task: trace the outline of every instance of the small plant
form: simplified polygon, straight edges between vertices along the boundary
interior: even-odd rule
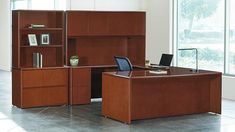
[[[70,65],[73,66],[77,66],[79,62],[79,59],[77,55],[73,55],[75,56],[71,56],[70,59]]]
[[[78,59],[78,56],[76,55],[74,55],[69,58],[71,59]]]

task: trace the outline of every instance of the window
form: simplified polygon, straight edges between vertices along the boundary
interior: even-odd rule
[[[66,0],[12,0],[11,4],[12,6],[13,11],[15,9],[28,9],[45,10],[65,10],[66,8]]]
[[[224,69],[224,10],[224,0],[178,0],[177,6],[178,8],[178,19],[177,25],[178,29],[177,34],[177,45],[178,49],[185,48],[198,48],[198,53],[199,69],[205,69],[219,71],[223,71]],[[178,51],[178,66],[191,67],[189,68],[195,67],[195,60],[193,56],[195,56],[195,51],[190,51],[184,50],[186,51]]]
[[[235,9],[231,7],[235,7],[235,0],[175,0],[175,49],[175,53],[177,54],[176,65],[183,67],[195,68],[195,52],[188,50],[177,50],[184,48],[198,48],[198,53],[199,69],[204,69],[209,70],[220,71],[226,74],[231,74],[235,75],[235,13],[234,15]]]

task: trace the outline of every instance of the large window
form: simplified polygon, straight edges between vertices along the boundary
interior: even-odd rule
[[[180,50],[178,49],[197,48],[198,50],[198,59],[199,69],[203,69],[210,70],[219,71],[223,72],[227,74],[235,74],[235,13],[235,9],[229,7],[235,7],[235,0],[175,0],[176,9],[175,12],[175,27],[176,31],[175,40],[176,45],[175,52],[177,55],[176,63],[178,66],[185,67],[194,68],[196,64],[195,55],[195,51],[191,50]]]

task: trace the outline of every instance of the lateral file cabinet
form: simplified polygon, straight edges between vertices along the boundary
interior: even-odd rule
[[[13,79],[13,87],[12,91],[13,97],[12,101],[13,105],[14,105],[21,108],[26,108],[42,106],[64,105],[68,104],[68,68],[45,68],[43,69],[30,68],[26,69],[13,69],[12,75]]]

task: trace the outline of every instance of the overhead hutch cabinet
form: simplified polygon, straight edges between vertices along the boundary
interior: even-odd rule
[[[12,81],[13,105],[23,108],[43,106],[64,105],[69,104],[73,105],[78,104],[85,104],[90,103],[90,99],[93,98],[101,97],[101,84],[102,82],[101,75],[103,71],[116,70],[114,56],[126,56],[130,58],[131,62],[135,65],[145,65],[145,12],[113,12],[91,11],[47,11],[17,10],[12,13],[13,26],[12,24],[13,56],[13,77]],[[37,36],[37,40],[40,40],[41,34],[50,34],[50,45],[29,46],[28,34],[34,34]],[[40,52],[43,57],[43,68],[33,68],[33,53]],[[76,67],[71,67],[69,63],[69,58],[74,55],[79,55],[79,65]],[[46,26],[42,28],[29,28],[29,24],[42,24]]]
[[[69,65],[69,57],[75,54],[79,56],[79,67],[71,68],[71,86],[70,90],[72,91],[70,95],[71,100],[70,101],[71,104],[80,104],[89,103],[91,98],[100,98],[102,91],[102,72],[105,71],[116,70],[115,66],[114,56],[127,56],[131,61],[135,65],[145,65],[145,12],[106,12],[98,11],[100,12],[88,11],[67,11],[66,15],[67,21],[67,53],[67,59],[66,63]],[[85,98],[84,94],[85,95],[89,95],[89,98]],[[91,82],[89,83],[83,83],[85,82]],[[83,76],[82,78],[78,76]]]

